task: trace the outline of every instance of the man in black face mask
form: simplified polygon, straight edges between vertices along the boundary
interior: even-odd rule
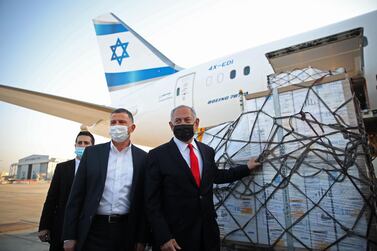
[[[169,142],[150,151],[147,158],[148,166],[146,176],[146,201],[147,213],[152,229],[154,241],[154,250],[171,251],[179,250],[190,251],[220,251],[220,243],[219,229],[216,220],[216,214],[213,201],[213,184],[229,183],[249,175],[251,171],[261,165],[254,159],[250,159],[247,164],[226,170],[219,170],[214,162],[215,153],[212,148],[200,142],[194,140],[193,136],[199,125],[199,121],[193,108],[186,106],[178,106],[172,110],[169,124],[174,134],[174,138]]]

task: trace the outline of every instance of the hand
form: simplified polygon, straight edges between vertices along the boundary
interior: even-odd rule
[[[144,251],[145,249],[145,244],[141,243],[137,243],[135,246],[135,251]]]
[[[161,251],[172,251],[181,250],[181,248],[178,244],[175,239],[171,239],[165,243],[160,247],[161,249]]]
[[[251,158],[247,163],[247,164],[249,171],[252,171],[258,167],[261,166],[261,163],[256,161],[256,158]]]
[[[64,243],[64,250],[67,251],[74,251],[75,249],[75,248],[77,241],[75,240],[65,240]]]
[[[38,237],[42,242],[46,242],[50,241],[50,231],[46,229],[47,230],[42,230],[38,232]]]

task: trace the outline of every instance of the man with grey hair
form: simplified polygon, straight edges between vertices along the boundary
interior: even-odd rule
[[[171,110],[170,117],[171,121],[172,121],[174,114],[176,110],[182,108],[186,108],[190,110],[195,120],[196,118],[196,112],[192,107],[184,105],[180,105],[176,107]]]
[[[260,165],[255,159],[250,159],[247,164],[226,170],[219,170],[214,161],[215,153],[212,148],[194,139],[194,132],[199,128],[199,120],[196,116],[195,110],[191,107],[182,105],[177,107],[172,110],[169,124],[174,135],[172,140],[150,151],[147,158],[146,183],[146,203],[147,215],[152,229],[154,241],[154,250],[171,251],[179,250],[190,251],[220,251],[219,229],[216,220],[216,213],[213,201],[213,184],[229,183],[247,176]]]

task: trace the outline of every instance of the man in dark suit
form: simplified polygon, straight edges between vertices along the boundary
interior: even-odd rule
[[[194,131],[199,127],[199,120],[191,107],[185,106],[179,106],[172,110],[169,124],[174,134],[174,139],[150,151],[148,155],[148,163],[146,179],[146,203],[147,213],[152,229],[155,245],[154,250],[172,251],[176,250],[191,251],[220,251],[219,229],[216,220],[216,214],[213,201],[213,183],[227,183],[235,181],[250,174],[253,169],[260,165],[255,159],[250,159],[247,164],[226,170],[219,170],[214,161],[215,151],[210,147],[193,139]]]
[[[85,147],[94,145],[95,141],[93,135],[87,131],[80,131],[76,137],[75,144],[75,150],[76,158],[59,164],[56,167],[54,173],[47,195],[44,205],[40,220],[38,236],[42,242],[48,241],[50,244],[50,251],[63,251],[63,242],[61,238],[64,215],[66,205],[73,181],[76,172],[80,162],[80,160],[84,151]]]
[[[87,148],[84,153],[72,187],[66,210],[63,233],[65,251],[98,251],[143,250],[145,241],[145,223],[143,199],[144,185],[144,171],[146,152],[131,144],[130,137],[135,128],[132,114],[128,110],[120,108],[112,112],[110,120],[110,134],[112,141]]]

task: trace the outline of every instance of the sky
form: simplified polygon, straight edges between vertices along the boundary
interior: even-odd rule
[[[259,1],[243,0],[189,0],[185,1],[167,0],[109,0],[103,1],[85,0],[44,0],[0,0],[0,84],[22,88],[109,106],[111,102],[105,80],[102,63],[92,22],[93,18],[111,11],[120,18],[176,64],[187,69],[213,59],[340,21],[377,9],[377,0],[319,0],[315,1],[299,0],[274,1],[270,0]],[[80,128],[80,124],[6,103],[0,101],[0,170],[8,171],[10,164],[32,154],[41,154],[62,159],[74,158],[74,139]],[[98,143],[107,142],[106,138],[95,136]]]

